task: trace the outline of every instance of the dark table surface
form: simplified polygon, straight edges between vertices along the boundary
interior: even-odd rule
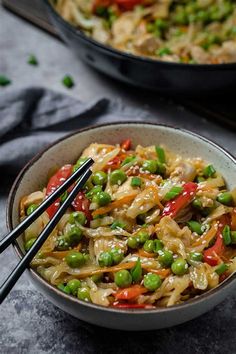
[[[236,298],[234,294],[213,310],[197,319],[182,325],[172,328],[154,331],[137,333],[107,330],[90,325],[71,317],[54,306],[38,292],[28,280],[27,274],[24,274],[1,307],[0,316],[0,352],[4,354],[11,353],[108,353],[208,353],[236,353]],[[236,155],[235,131],[222,124],[206,119],[186,110],[183,106],[174,104],[172,100],[166,100],[155,93],[131,88],[99,74],[76,59],[73,55],[61,42],[26,22],[9,13],[0,7],[0,72],[9,76],[12,80],[12,85],[4,88],[5,92],[13,89],[35,85],[47,87],[70,94],[84,101],[88,101],[100,97],[107,97],[116,101],[120,104],[147,110],[158,122],[165,123],[185,128],[199,133],[214,140]],[[17,261],[15,254],[10,249],[0,257],[0,281],[2,281],[8,272],[13,268]],[[5,205],[8,191],[2,184],[0,190],[0,236],[6,232],[5,221]],[[76,85],[73,90],[69,91],[61,85],[61,79],[67,72],[75,78]],[[40,64],[37,68],[27,65],[27,58],[29,53],[33,53],[38,57]],[[1,177],[5,172],[0,170]]]

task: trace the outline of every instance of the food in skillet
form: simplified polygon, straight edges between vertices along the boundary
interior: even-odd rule
[[[209,64],[215,64],[236,62],[236,2],[228,0],[184,0],[180,1],[166,0],[58,0],[53,2],[55,9],[64,19],[85,32],[85,34],[102,43],[122,51],[140,56],[147,56],[153,59],[174,62]]]
[[[49,180],[45,188],[22,198],[20,206],[21,219],[28,215],[90,156],[94,159],[93,174],[34,259],[32,265],[43,278],[66,293],[95,304],[120,308],[147,308],[169,306],[182,303],[217,286],[236,269],[236,190],[228,191],[222,176],[211,164],[207,164],[200,158],[186,158],[175,154],[162,146],[133,147],[129,139],[120,144],[112,145],[94,143],[87,147],[74,165],[68,164],[60,168]],[[66,192],[36,221],[24,233],[25,247],[27,251],[66,197]]]

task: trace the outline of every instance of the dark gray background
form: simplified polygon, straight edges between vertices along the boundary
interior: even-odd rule
[[[29,282],[27,276],[23,275],[8,298],[1,307],[0,316],[0,353],[7,353],[118,353],[174,353],[204,353],[209,351],[213,353],[235,353],[236,310],[236,297],[232,295],[223,303],[207,314],[195,320],[177,327],[164,330],[138,333],[127,333],[99,328],[82,322],[64,313],[52,305],[37,292]],[[111,98],[121,105],[127,105],[147,111],[156,121],[190,129],[214,140],[226,148],[232,153],[236,154],[235,132],[231,130],[186,111],[183,107],[174,105],[170,100],[166,101],[157,94],[125,86],[99,74],[76,59],[70,51],[59,41],[4,10],[0,6],[0,73],[8,75],[13,81],[12,85],[5,88],[0,88],[0,94],[15,89],[34,85],[43,86],[69,94],[86,102],[103,97]],[[17,260],[12,250],[8,250],[0,259],[0,281],[3,280],[9,270],[13,268]],[[8,190],[1,184],[0,193],[1,202],[0,215],[0,236],[6,232],[5,223],[5,203]],[[69,73],[74,77],[76,84],[75,88],[70,91],[63,87],[60,82],[65,73]],[[40,67],[32,67],[27,64],[28,53],[34,53],[40,61]],[[4,176],[4,171],[0,170],[0,176]]]

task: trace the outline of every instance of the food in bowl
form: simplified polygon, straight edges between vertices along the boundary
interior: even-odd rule
[[[74,165],[68,164],[64,165],[53,174],[42,191],[36,191],[22,198],[20,204],[20,218],[25,218],[90,156],[94,159],[93,174],[60,221],[31,264],[44,279],[64,292],[85,301],[109,307],[124,308],[154,308],[165,307],[183,303],[217,286],[232,273],[236,270],[236,192],[227,190],[223,177],[211,164],[207,163],[201,158],[185,158],[170,151],[165,146],[140,146],[132,147],[132,142],[128,139],[119,144],[114,145],[93,143],[87,147]],[[25,251],[31,247],[42,230],[56,212],[67,195],[69,190],[54,203],[24,232]]]
[[[224,0],[184,0],[180,1],[166,0],[55,0],[51,2],[58,13],[67,21],[84,32],[84,33],[97,41],[122,51],[140,56],[145,56],[162,61],[207,64],[215,64],[236,62],[236,1]]]

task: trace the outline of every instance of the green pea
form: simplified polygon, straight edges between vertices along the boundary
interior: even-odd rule
[[[212,177],[213,177],[216,172],[216,171],[213,165],[209,165],[205,167],[203,171],[203,176],[207,178]]]
[[[68,241],[68,243],[72,246],[77,245],[80,241],[82,238],[82,230],[78,227],[75,225],[71,225],[71,227],[67,234],[66,233],[66,237]]]
[[[27,63],[31,65],[37,66],[38,65],[38,61],[35,55],[31,54],[32,55],[29,55]]]
[[[80,211],[76,211],[72,213],[71,213],[69,217],[69,223],[71,224],[75,224],[75,222],[77,222],[81,225],[85,225],[87,221],[86,217],[84,213],[85,212]]]
[[[160,30],[164,30],[168,28],[168,24],[165,20],[161,19],[157,19],[155,22],[155,27]]]
[[[120,185],[124,182],[126,181],[127,177],[124,171],[118,169],[113,171],[112,171],[110,175],[110,183],[113,185],[117,184]]]
[[[171,268],[172,272],[177,275],[182,275],[186,273],[188,269],[188,265],[185,259],[181,258],[178,258],[172,263]]]
[[[96,203],[100,206],[104,206],[110,203],[111,201],[111,196],[106,192],[101,192],[97,193],[97,194],[93,196],[92,202]]]
[[[129,156],[125,158],[121,165],[122,166],[123,166],[131,162],[133,162],[137,159],[136,158],[135,156]]]
[[[197,209],[200,210],[204,209],[203,208],[202,204],[200,200],[201,199],[195,198],[192,203],[192,206]]]
[[[114,221],[111,226],[111,229],[114,230],[118,228],[124,229],[126,226],[127,225],[123,222],[118,220],[116,221]]]
[[[62,84],[68,88],[72,88],[74,85],[74,81],[72,77],[73,76],[67,75],[65,75],[62,80]]]
[[[31,204],[27,209],[26,213],[28,217],[30,214],[31,214],[37,209],[38,205],[34,204]]]
[[[161,250],[157,253],[159,254],[158,259],[158,260],[163,266],[168,267],[173,263],[173,254],[169,251],[165,250]]]
[[[223,192],[225,193],[220,193],[217,197],[217,201],[221,203],[222,204],[229,206],[231,206],[233,202],[233,198],[231,193],[229,192]]]
[[[158,55],[162,57],[162,56],[172,54],[172,52],[169,48],[165,47],[160,49],[157,51],[157,53]]]
[[[116,271],[114,279],[117,286],[121,288],[124,288],[130,286],[132,282],[132,277],[128,270],[121,270],[117,272]]]
[[[78,289],[77,296],[79,300],[81,300],[89,302],[91,301],[90,295],[90,291],[88,287],[84,286],[82,287],[81,287]]]
[[[224,272],[228,270],[229,266],[224,263],[221,263],[215,270],[215,272],[219,275],[223,274]]]
[[[176,14],[175,15],[173,18],[174,22],[180,25],[187,25],[188,23],[188,17],[186,13],[184,12],[180,12]]]
[[[94,173],[92,177],[92,182],[96,185],[104,185],[107,181],[107,174],[105,172],[101,171],[98,171]]]
[[[203,227],[202,226],[199,222],[192,220],[188,222],[187,223],[187,224],[191,231],[197,233],[198,235],[202,235],[204,231]]]
[[[204,22],[204,23],[209,21],[209,15],[207,11],[202,10],[200,11],[196,14],[196,20],[203,22]]]
[[[143,247],[146,252],[151,253],[154,251],[154,241],[152,240],[147,240],[144,244],[144,246]]]
[[[137,239],[139,243],[144,244],[149,238],[150,237],[147,231],[139,231],[136,235]]]
[[[0,86],[6,86],[10,84],[11,84],[11,80],[7,77],[4,75],[0,75]]]
[[[143,170],[147,171],[151,173],[155,173],[157,169],[157,161],[155,160],[145,160],[142,165]]]
[[[68,294],[71,294],[71,290],[69,286],[67,285],[65,286],[63,291]]]
[[[115,263],[115,265],[120,263],[124,258],[124,254],[121,249],[117,248],[113,248],[115,249],[111,249],[110,254],[111,252],[113,263],[114,265]]]
[[[79,252],[73,251],[72,252],[68,254],[65,258],[66,262],[67,263],[69,267],[74,268],[80,267],[81,266],[85,263],[85,259],[83,254]]]
[[[191,258],[189,259],[195,262],[202,262],[203,258],[203,257],[202,253],[196,252],[191,252],[189,256]]]
[[[171,200],[175,198],[180,194],[183,192],[183,187],[179,186],[175,186],[171,188],[169,192],[166,193],[165,197],[164,197],[166,201],[167,201]]]
[[[79,288],[81,287],[81,283],[80,280],[76,279],[71,279],[67,284],[67,285],[70,289],[71,292],[75,297],[78,291],[78,287]]]
[[[236,244],[236,231],[231,231],[231,242],[232,244]]]
[[[136,283],[140,282],[140,281],[142,277],[142,270],[140,258],[139,257],[136,263],[132,269],[131,268],[130,273],[132,277],[133,282]]]
[[[70,245],[68,239],[69,238],[67,238],[63,235],[61,236],[59,236],[57,240],[57,244],[56,248],[61,251],[69,249]]]
[[[142,182],[141,178],[137,177],[133,177],[131,180],[131,186],[133,187],[137,187],[141,186]]]
[[[98,193],[103,191],[102,188],[102,186],[98,186],[100,185],[96,186],[93,188],[87,193],[86,192],[86,196],[90,201],[97,193],[98,195]]]
[[[77,166],[79,167],[85,162],[88,160],[88,157],[82,157],[78,159],[76,163]]]
[[[165,152],[163,148],[159,146],[157,146],[155,147],[156,153],[158,157],[159,162],[163,164],[167,162],[166,161]]]
[[[162,250],[163,250],[164,246],[163,242],[161,240],[157,239],[155,240],[154,241],[154,252],[157,253]]]
[[[29,239],[26,243],[24,247],[27,252],[30,248],[31,248],[33,244],[36,240],[36,238],[31,238],[33,239]]]
[[[91,280],[96,283],[97,283],[102,280],[102,274],[95,274],[91,276]]]
[[[111,253],[106,251],[107,252],[101,252],[98,259],[98,262],[101,267],[107,267],[111,266],[113,262],[113,258]]]
[[[156,274],[152,273],[148,273],[148,274],[144,276],[144,284],[145,288],[146,288],[150,291],[154,291],[156,290],[161,286],[162,282],[160,276]]]
[[[64,291],[65,285],[62,283],[61,283],[57,285],[57,288],[62,291]]]
[[[227,224],[224,228],[222,233],[223,237],[224,244],[227,246],[231,244],[231,231],[229,226]]]
[[[134,249],[138,248],[139,247],[139,243],[136,237],[132,237],[132,236],[128,238],[127,244],[129,248]]]

